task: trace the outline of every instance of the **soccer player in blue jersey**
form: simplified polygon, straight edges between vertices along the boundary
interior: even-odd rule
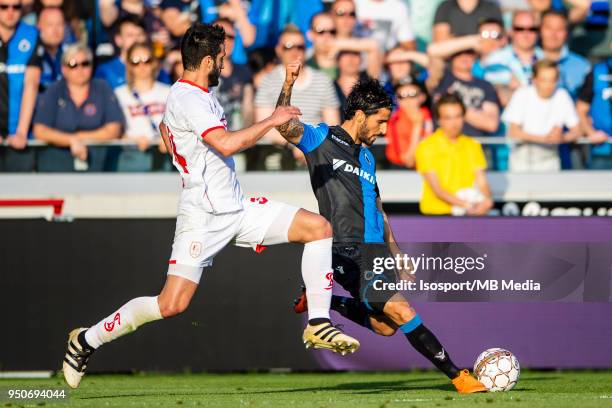
[[[372,78],[357,83],[348,97],[345,112],[345,121],[339,126],[328,126],[322,123],[316,126],[305,124],[296,119],[277,127],[281,135],[305,154],[311,179],[311,183],[319,205],[319,212],[333,225],[333,256],[334,280],[351,293],[352,298],[336,296],[332,298],[332,309],[358,324],[369,328],[380,335],[389,336],[400,330],[404,334],[411,345],[451,379],[458,392],[467,393],[486,391],[485,387],[465,370],[458,369],[433,333],[424,325],[415,310],[401,294],[395,291],[374,289],[374,281],[396,281],[396,271],[388,271],[377,276],[366,272],[372,270],[374,258],[391,257],[401,253],[382,207],[376,180],[375,159],[369,148],[377,138],[385,134],[392,107],[392,100],[379,83]],[[289,106],[293,84],[299,74],[301,62],[287,64],[285,81],[276,106]],[[308,309],[303,295],[296,304],[296,312],[302,312]]]

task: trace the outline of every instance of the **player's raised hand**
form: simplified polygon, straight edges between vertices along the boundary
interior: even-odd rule
[[[293,84],[297,78],[299,74],[302,65],[300,60],[296,60],[296,61],[290,63],[286,65],[286,73],[285,82],[289,84]]]
[[[301,115],[301,111],[297,107],[291,106],[278,106],[269,118],[274,126],[280,126],[294,119],[298,120]]]

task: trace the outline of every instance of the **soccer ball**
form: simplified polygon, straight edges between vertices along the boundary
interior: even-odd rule
[[[481,353],[474,364],[474,373],[479,381],[490,391],[494,392],[499,391],[510,391],[516,384],[520,374],[520,368],[518,360],[510,351],[499,348],[491,348]]]

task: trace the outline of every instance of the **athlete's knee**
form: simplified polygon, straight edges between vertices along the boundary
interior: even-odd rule
[[[184,312],[188,307],[191,299],[184,297],[179,297],[172,299],[167,299],[160,296],[158,299],[159,306],[162,317],[167,318],[175,316]]]
[[[391,319],[395,323],[399,325],[403,324],[411,320],[416,316],[416,311],[408,303],[402,302],[388,302],[385,308],[385,315]]]
[[[331,224],[322,216],[313,217],[313,219],[311,222],[311,228],[309,232],[308,242],[326,239],[333,237],[333,232]]]

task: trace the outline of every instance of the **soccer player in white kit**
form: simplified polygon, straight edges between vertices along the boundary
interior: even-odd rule
[[[196,22],[186,33],[180,46],[185,72],[182,79],[173,85],[168,98],[163,123],[160,127],[164,141],[182,178],[183,186],[179,205],[175,236],[165,284],[158,296],[135,298],[93,326],[70,331],[63,366],[64,377],[70,387],[78,387],[91,355],[98,347],[133,331],[145,323],[177,315],[187,308],[198,286],[204,267],[211,266],[215,255],[229,243],[252,248],[258,251],[264,246],[290,242],[305,243],[302,261],[302,276],[305,283],[309,307],[309,320],[302,338],[306,345],[346,354],[358,350],[359,342],[331,324],[329,314],[333,282],[332,259],[332,230],[330,224],[320,215],[286,204],[260,197],[245,199],[236,177],[232,155],[253,145],[271,129],[299,116],[298,108],[287,106],[277,108],[270,117],[248,128],[234,132],[228,132],[222,107],[208,88],[217,85],[225,56],[224,41],[225,34],[221,27]]]

